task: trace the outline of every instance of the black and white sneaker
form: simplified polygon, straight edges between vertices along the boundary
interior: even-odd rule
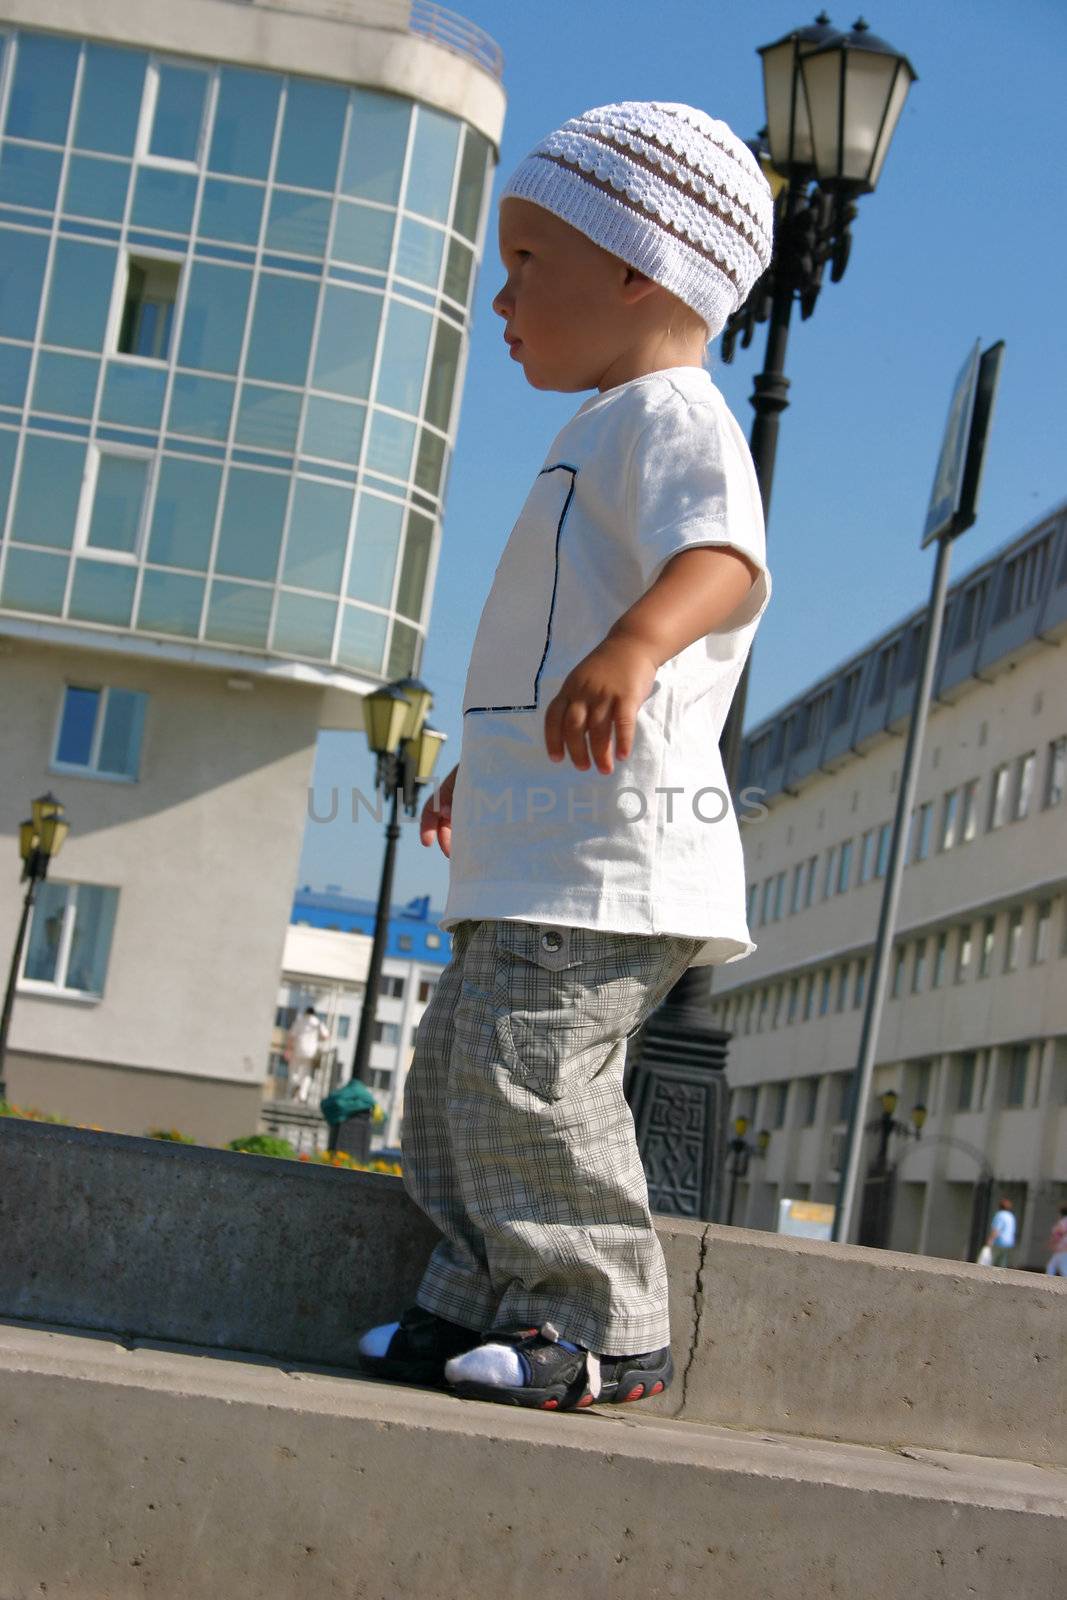
[[[444,1365],[452,1357],[470,1348],[477,1331],[451,1322],[416,1305],[403,1312],[399,1321],[375,1326],[361,1336],[358,1346],[362,1368],[370,1375],[415,1384],[444,1384]]]
[[[550,1410],[580,1409],[596,1404],[632,1402],[664,1392],[674,1375],[669,1346],[653,1352],[616,1357],[600,1356],[572,1342],[562,1340],[550,1322],[537,1329],[518,1325],[492,1328],[483,1335],[479,1345],[449,1359],[445,1367],[445,1378],[452,1391],[465,1397]]]

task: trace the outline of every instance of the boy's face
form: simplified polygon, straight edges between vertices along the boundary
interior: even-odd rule
[[[571,392],[595,388],[634,337],[633,308],[648,291],[648,280],[552,213],[526,200],[508,197],[500,205],[499,249],[508,278],[493,300],[493,308],[503,319],[511,356],[521,364],[528,382],[537,389]]]

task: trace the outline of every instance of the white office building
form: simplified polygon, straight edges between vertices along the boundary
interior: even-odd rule
[[[1016,1263],[1040,1266],[1049,1228],[1067,1194],[1067,555],[1067,517],[1063,505],[951,584],[911,825],[869,1120],[880,1116],[879,1094],[897,1091],[896,1120],[908,1127],[914,1105],[928,1110],[921,1137],[896,1132],[889,1145],[895,1176],[891,1246],[961,1259],[969,1251],[976,1188],[1010,1196],[1022,1223]],[[728,1051],[733,1110],[772,1134],[766,1157],[753,1157],[739,1191],[734,1222],[772,1229],[779,1198],[834,1201],[847,1117],[848,1075],[856,1064],[908,718],[918,669],[924,605],[746,734],[739,787],[755,792],[742,830],[756,955],[715,975],[714,1015],[733,1036]],[[864,1165],[877,1154],[877,1135],[871,1134]]]

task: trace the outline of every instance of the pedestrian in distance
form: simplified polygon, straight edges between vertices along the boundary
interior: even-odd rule
[[[751,955],[740,836],[718,748],[723,726],[770,591],[760,493],[746,440],[705,366],[707,348],[771,261],[772,195],[755,158],[724,123],[684,104],[628,102],[586,111],[543,140],[521,163],[503,192],[497,237],[506,279],[493,301],[511,357],[534,390],[589,394],[552,443],[495,570],[467,669],[460,762],[423,806],[420,838],[450,856],[450,886],[441,924],[453,934],[452,958],[421,1021],[406,1087],[402,1144],[406,1188],[442,1232],[408,1312],[363,1334],[359,1347],[367,1370],[391,1378],[443,1382],[459,1395],[557,1411],[660,1394],[672,1380],[666,1273],[623,1086],[626,1043],[691,965],[724,964]]]
[[[290,1030],[287,1042],[290,1098],[298,1103],[307,1104],[315,1068],[322,1048],[329,1036],[328,1030],[313,1007],[309,1005],[296,1020]]]
[[[1017,1224],[1013,1203],[1009,1197],[1002,1196],[998,1203],[998,1209],[993,1218],[985,1246],[991,1251],[991,1265],[998,1267],[1006,1267],[1010,1265],[1010,1258],[1016,1242]]]
[[[1059,1219],[1052,1227],[1048,1242],[1049,1256],[1045,1271],[1047,1275],[1067,1278],[1067,1203],[1062,1203],[1059,1208]]]

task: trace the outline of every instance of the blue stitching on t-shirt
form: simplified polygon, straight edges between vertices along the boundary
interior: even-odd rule
[[[553,584],[546,630],[545,643],[534,680],[534,700],[531,704],[517,705],[473,706],[464,711],[463,716],[474,713],[494,713],[528,711],[539,708],[539,686],[541,676],[551,643],[552,624],[558,587],[560,543],[564,525],[573,497],[579,468],[568,463],[560,462],[542,469],[538,477],[559,470],[571,472],[572,480],[563,505],[558,522],[555,543]]]

